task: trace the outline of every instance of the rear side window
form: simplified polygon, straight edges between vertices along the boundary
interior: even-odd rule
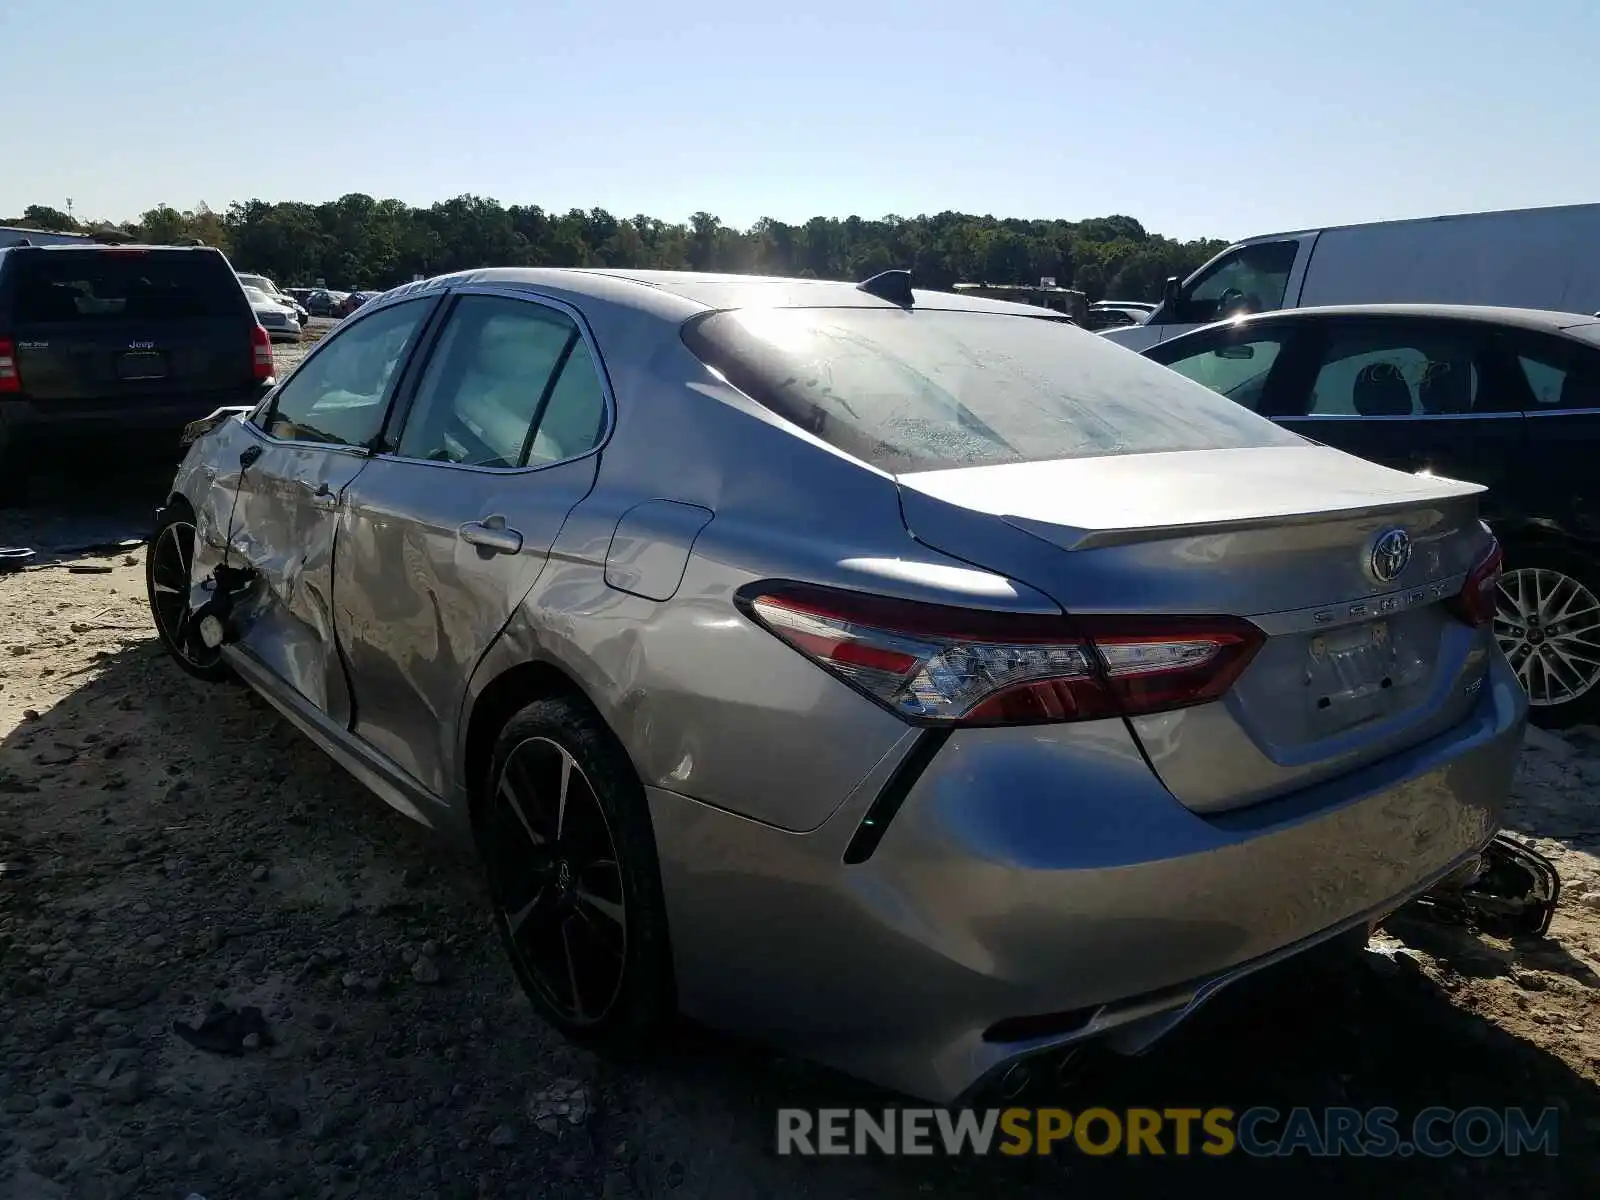
[[[457,302],[428,366],[400,438],[397,454],[408,458],[494,468],[542,465],[582,455],[597,444],[604,427],[604,400],[598,375],[576,323],[565,313],[528,300],[470,294]]]
[[[890,473],[1136,453],[1301,444],[1302,438],[1168,369],[1065,322],[996,313],[867,309],[746,309],[715,313],[690,321],[682,336],[693,353],[751,398],[836,447]]]
[[[1595,361],[1600,356],[1558,351],[1554,353],[1542,350],[1520,354],[1517,360],[1532,394],[1536,411],[1554,411],[1584,409],[1600,409],[1600,362]]]
[[[194,320],[241,315],[246,309],[239,283],[222,255],[211,251],[115,250],[49,250],[11,256],[8,273],[12,321],[18,324],[67,323],[125,320]]]
[[[1398,327],[1344,331],[1330,337],[1311,393],[1308,414],[1326,416],[1408,416],[1470,413],[1479,407],[1479,381],[1473,345],[1464,337],[1451,332]]]

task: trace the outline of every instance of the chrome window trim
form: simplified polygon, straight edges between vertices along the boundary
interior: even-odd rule
[[[600,381],[605,412],[605,428],[601,436],[589,450],[577,455],[548,462],[510,467],[496,467],[403,456],[392,452],[382,452],[371,456],[389,461],[443,469],[491,474],[500,476],[529,474],[580,461],[600,453],[614,434],[616,422],[616,402],[608,370],[593,333],[580,310],[568,303],[542,294],[504,285],[471,284],[449,289],[448,296],[484,296],[530,303],[560,312],[572,320],[585,344]],[[454,312],[446,315],[441,334],[447,329]],[[403,438],[404,426],[403,422],[399,434]],[[411,419],[409,409],[405,420]]]
[[[1459,421],[1519,419],[1525,415],[1522,411],[1504,412],[1391,414],[1373,415],[1332,413],[1314,414],[1280,414],[1271,419],[1278,420],[1343,422],[1348,421],[1373,422],[1420,421]]]

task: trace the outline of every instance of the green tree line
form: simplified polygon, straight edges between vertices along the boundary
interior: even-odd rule
[[[741,231],[705,211],[677,224],[642,215],[622,218],[599,208],[558,213],[533,205],[503,205],[492,199],[465,194],[424,208],[353,192],[326,203],[250,201],[232,204],[220,215],[203,205],[186,211],[159,205],[129,223],[82,222],[50,206],[32,205],[21,216],[0,223],[63,231],[81,231],[157,244],[183,244],[193,239],[222,248],[238,269],[269,275],[281,286],[311,285],[319,277],[335,288],[385,288],[413,278],[484,266],[601,266],[774,274],[856,280],[889,268],[909,268],[920,287],[946,289],[956,282],[1036,283],[1045,276],[1099,299],[1157,300],[1166,277],[1186,275],[1227,244],[1212,238],[1183,242],[1150,233],[1134,217],[1115,215],[1078,221],[1002,218],[955,213],[874,219],[815,217],[799,225],[764,219]]]

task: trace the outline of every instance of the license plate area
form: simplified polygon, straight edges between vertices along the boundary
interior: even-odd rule
[[[1318,735],[1325,736],[1393,711],[1399,701],[1399,695],[1412,672],[1402,669],[1389,620],[1378,620],[1316,634],[1309,639],[1306,654],[1304,698],[1308,726]]]
[[[126,381],[164,379],[167,375],[167,361],[164,353],[152,351],[130,351],[119,355],[116,366],[119,379]]]

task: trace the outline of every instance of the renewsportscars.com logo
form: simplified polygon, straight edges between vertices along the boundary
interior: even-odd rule
[[[1091,1155],[1207,1156],[1412,1157],[1555,1155],[1558,1151],[1558,1110],[1426,1107],[1406,1122],[1396,1108],[1297,1107],[1285,1112],[1264,1106],[1238,1110],[1227,1108],[1088,1108],[1075,1112],[1061,1108],[951,1109],[778,1109],[777,1150],[780,1155],[1047,1155],[1058,1152]]]

